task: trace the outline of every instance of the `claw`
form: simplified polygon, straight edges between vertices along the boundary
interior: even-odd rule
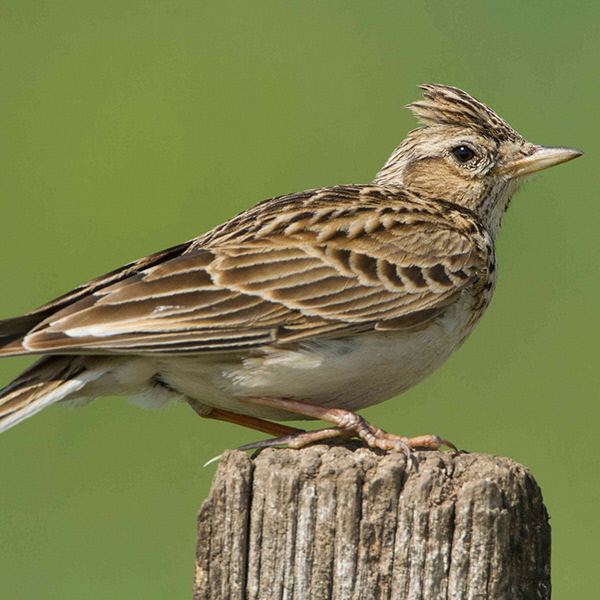
[[[289,445],[300,434],[293,434],[277,438],[273,438],[251,443],[240,446],[235,449],[243,451],[247,450],[258,449],[282,445]]]
[[[294,439],[298,437],[299,433],[297,433],[277,438],[272,438],[247,444],[237,447],[236,450],[244,451],[248,450],[259,449],[282,445],[289,445]],[[206,467],[222,458],[223,454],[221,454],[212,458],[202,466]],[[302,430],[300,433],[304,433]]]
[[[205,468],[213,463],[218,461],[222,458],[223,454],[221,454],[219,455],[214,457],[205,463],[204,462],[203,468]]]

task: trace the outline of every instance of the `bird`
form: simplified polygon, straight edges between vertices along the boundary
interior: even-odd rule
[[[439,435],[401,436],[373,425],[355,412],[401,394],[432,374],[463,344],[488,307],[498,278],[495,242],[507,207],[522,182],[531,174],[583,155],[579,149],[531,144],[486,105],[460,89],[442,84],[422,84],[423,98],[408,105],[420,123],[394,151],[371,183],[323,187],[264,200],[197,238],[130,263],[93,280],[23,316],[0,321],[0,357],[37,355],[39,359],[0,391],[0,431],[4,431],[54,403],[83,404],[102,396],[127,396],[146,408],[174,401],[187,402],[198,415],[248,427],[272,436],[241,448],[287,444],[294,449],[322,439],[358,437],[373,448],[408,453],[414,448],[457,447]],[[310,432],[278,422],[323,419],[330,426]]]

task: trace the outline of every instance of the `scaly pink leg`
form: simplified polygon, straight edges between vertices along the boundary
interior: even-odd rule
[[[277,437],[295,435],[304,433],[304,430],[276,423],[247,415],[243,415],[220,409],[208,407],[192,399],[188,399],[188,403],[197,414],[204,418],[219,420],[232,423],[256,430]]]
[[[342,409],[326,407],[301,401],[284,398],[260,397],[248,397],[239,399],[246,403],[262,405],[284,410],[333,423],[336,427],[306,432],[295,432],[276,439],[246,445],[239,449],[260,448],[285,444],[293,448],[300,448],[312,442],[327,438],[339,436],[348,438],[357,437],[366,442],[369,446],[386,450],[396,450],[410,456],[411,449],[422,447],[438,449],[443,445],[456,450],[456,446],[447,440],[434,435],[426,435],[413,438],[407,438],[388,433],[383,430],[372,425],[359,415],[353,412]]]

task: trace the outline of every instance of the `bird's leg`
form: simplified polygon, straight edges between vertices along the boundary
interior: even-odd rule
[[[312,442],[335,436],[350,438],[358,437],[372,447],[387,450],[396,450],[410,456],[411,449],[424,447],[438,450],[442,445],[457,450],[454,444],[437,436],[427,435],[411,438],[407,438],[391,434],[370,424],[358,414],[342,409],[326,407],[301,401],[284,398],[260,397],[247,397],[239,399],[245,402],[285,410],[306,416],[327,421],[333,423],[336,427],[313,431],[293,433],[280,438],[246,445],[240,449],[260,448],[269,446],[285,444],[293,448],[300,448]]]
[[[304,430],[272,422],[251,416],[239,414],[220,409],[209,407],[193,399],[188,398],[187,402],[198,415],[204,418],[214,419],[236,424],[278,437],[287,436],[291,436],[304,433]]]

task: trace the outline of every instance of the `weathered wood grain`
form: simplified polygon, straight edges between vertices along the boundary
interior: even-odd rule
[[[550,598],[550,527],[540,491],[528,469],[508,459],[491,455],[415,452],[415,465],[407,471],[404,455],[378,453],[355,443],[344,445],[316,445],[301,450],[267,449],[252,460],[238,450],[226,453],[215,476],[211,492],[199,511],[195,600],[408,600],[457,599],[484,600],[542,600]]]

